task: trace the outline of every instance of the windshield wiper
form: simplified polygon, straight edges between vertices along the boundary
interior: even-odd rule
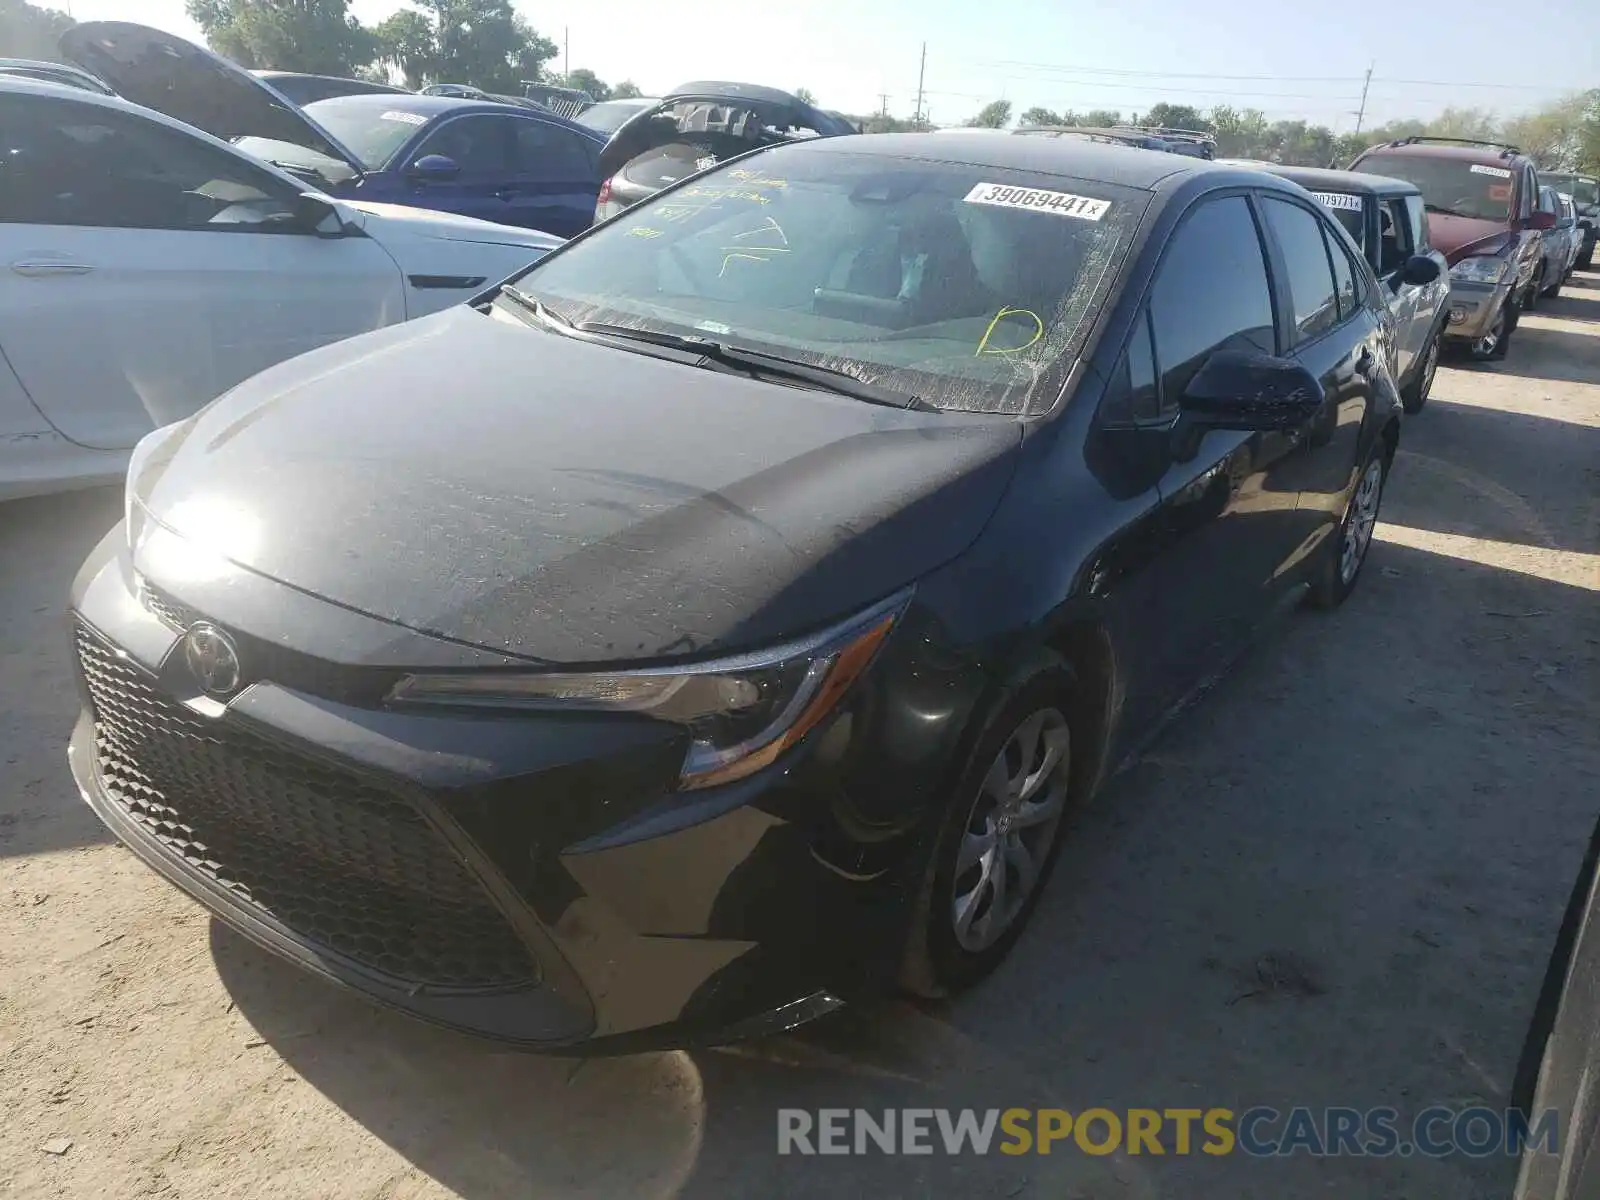
[[[559,332],[570,334],[574,329],[574,324],[569,318],[553,309],[536,298],[511,286],[501,286],[500,293],[518,304],[546,326]]]
[[[580,332],[639,342],[700,356],[719,365],[748,372],[753,375],[783,378],[881,406],[928,412],[942,411],[916,395],[878,386],[845,371],[757,351],[732,346],[706,338],[666,333],[600,322],[580,322],[572,327]]]

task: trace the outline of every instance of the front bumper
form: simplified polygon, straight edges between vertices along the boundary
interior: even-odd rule
[[[1471,341],[1481,337],[1491,329],[1498,315],[1513,294],[1514,282],[1509,280],[1494,285],[1468,282],[1452,279],[1446,306],[1444,333],[1447,338]]]
[[[364,667],[314,659],[170,591],[141,592],[119,527],[95,550],[74,584],[71,612],[84,705],[68,755],[82,795],[113,833],[148,864],[251,940],[313,972],[429,1022],[531,1048],[617,1050],[718,1041],[787,1027],[892,984],[927,841],[926,805],[953,738],[919,728],[915,746],[895,736],[894,657],[925,640],[894,638],[837,714],[767,772],[725,787],[683,795],[670,790],[684,751],[679,729],[639,718],[533,717],[392,710],[362,694]],[[202,612],[235,635],[251,682],[224,705],[199,694],[181,654],[182,628]],[[246,594],[282,586],[241,572],[239,613],[264,611]],[[342,612],[328,619],[383,624]]]

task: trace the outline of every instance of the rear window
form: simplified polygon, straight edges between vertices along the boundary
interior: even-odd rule
[[[786,146],[697,177],[690,185],[638,204],[584,240],[544,262],[515,284],[569,318],[698,336],[843,370],[948,409],[1012,413],[1048,411],[1117,272],[1126,246],[1150,200],[1147,192],[1094,181],[966,165]]]
[[[611,134],[630,118],[650,105],[624,100],[598,103],[586,109],[575,118],[578,123],[602,133]]]
[[[1496,163],[1475,163],[1461,158],[1384,153],[1361,160],[1361,166],[1384,175],[1405,180],[1415,185],[1422,194],[1426,211],[1500,222],[1509,220],[1515,180],[1514,168]]]

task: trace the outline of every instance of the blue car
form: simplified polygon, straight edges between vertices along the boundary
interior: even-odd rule
[[[72,27],[61,39],[63,55],[106,82],[123,98],[178,118],[293,173],[332,196],[434,209],[569,237],[589,227],[601,183],[597,161],[605,136],[552,114],[492,101],[393,93],[341,96],[297,106],[267,83],[205,49],[160,31],[127,22],[89,22]]]

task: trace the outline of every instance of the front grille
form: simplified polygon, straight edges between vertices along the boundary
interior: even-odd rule
[[[535,983],[538,974],[528,952],[463,864],[405,797],[303,756],[226,721],[206,720],[161,694],[141,671],[85,626],[78,625],[77,649],[93,704],[99,774],[107,794],[127,815],[192,870],[216,882],[306,942],[339,954],[406,985],[455,990],[503,990]]]
[[[179,630],[185,630],[202,618],[197,612],[146,581],[141,580],[139,590],[141,601],[147,609],[167,624]]]

